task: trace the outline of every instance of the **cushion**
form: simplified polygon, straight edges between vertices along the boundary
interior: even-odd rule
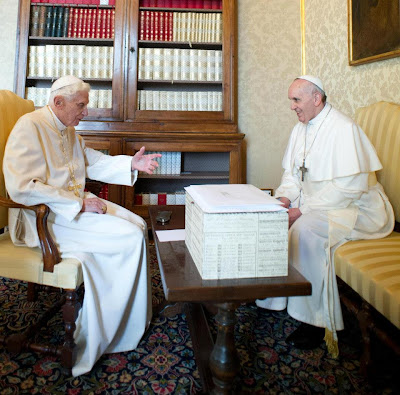
[[[78,286],[83,283],[83,277],[81,263],[77,259],[71,258],[62,259],[62,261],[54,266],[54,272],[44,272],[43,268],[42,253],[40,248],[31,248],[20,246],[15,246],[12,242],[8,232],[0,236],[0,276],[28,282],[40,284],[67,289],[74,289]],[[12,256],[12,261],[8,258]]]
[[[350,241],[338,248],[335,252],[335,269],[338,276],[397,327],[400,328],[400,233],[394,232],[383,239]]]

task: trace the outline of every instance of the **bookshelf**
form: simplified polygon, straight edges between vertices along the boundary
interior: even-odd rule
[[[242,183],[242,147],[244,135],[237,131],[236,73],[236,0],[97,0],[97,4],[90,0],[64,0],[43,2],[26,0],[20,0],[17,48],[16,93],[23,97],[33,98],[37,107],[46,105],[51,83],[61,75],[74,74],[92,85],[89,114],[76,129],[85,139],[87,145],[97,149],[107,150],[111,154],[133,154],[144,145],[146,150],[169,153],[180,152],[181,171],[177,174],[164,172],[150,176],[141,174],[134,188],[110,186],[108,198],[147,218],[147,206],[134,197],[143,193],[176,192],[193,183]],[[40,16],[34,14],[47,12],[50,8],[55,10],[54,29],[49,33],[39,22]],[[68,26],[62,19],[67,14],[81,17],[72,26]],[[95,20],[106,26],[105,31],[98,31]]]

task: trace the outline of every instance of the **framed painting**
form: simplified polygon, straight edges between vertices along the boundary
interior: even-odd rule
[[[400,0],[348,0],[348,38],[349,60],[349,65],[357,65],[394,57],[400,56]]]

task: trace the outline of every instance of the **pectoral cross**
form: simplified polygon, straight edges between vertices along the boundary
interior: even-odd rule
[[[72,185],[69,185],[68,188],[69,191],[74,191],[75,196],[80,197],[79,189],[83,188],[82,187],[82,185],[77,183],[75,179],[74,179],[71,181]]]
[[[305,159],[303,159],[303,163],[301,167],[299,169],[301,172],[302,173],[301,180],[304,181],[304,177],[306,172],[308,172],[308,170],[305,166]]]

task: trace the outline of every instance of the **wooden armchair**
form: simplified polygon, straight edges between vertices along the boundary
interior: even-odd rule
[[[47,311],[42,314],[37,322],[32,323],[25,331],[7,336],[1,336],[0,341],[10,353],[18,353],[25,349],[57,356],[61,361],[62,365],[70,370],[74,360],[75,345],[73,335],[75,328],[75,322],[81,305],[77,291],[83,283],[83,277],[81,263],[75,259],[61,259],[58,249],[47,228],[47,217],[50,210],[45,204],[30,207],[24,206],[16,203],[6,197],[2,166],[5,144],[12,129],[19,117],[34,110],[33,102],[19,97],[10,91],[0,90],[0,210],[0,229],[6,230],[0,236],[0,276],[17,280],[28,282],[27,301],[33,301],[37,296],[37,290],[49,287],[56,287],[62,289],[66,292],[60,293],[60,300]],[[14,246],[6,229],[8,222],[8,208],[22,208],[35,211],[37,218],[37,229],[40,242],[40,248],[33,248]],[[47,321],[62,308],[65,327],[65,337],[62,345],[36,343],[33,341],[35,333],[40,329],[45,326]]]

